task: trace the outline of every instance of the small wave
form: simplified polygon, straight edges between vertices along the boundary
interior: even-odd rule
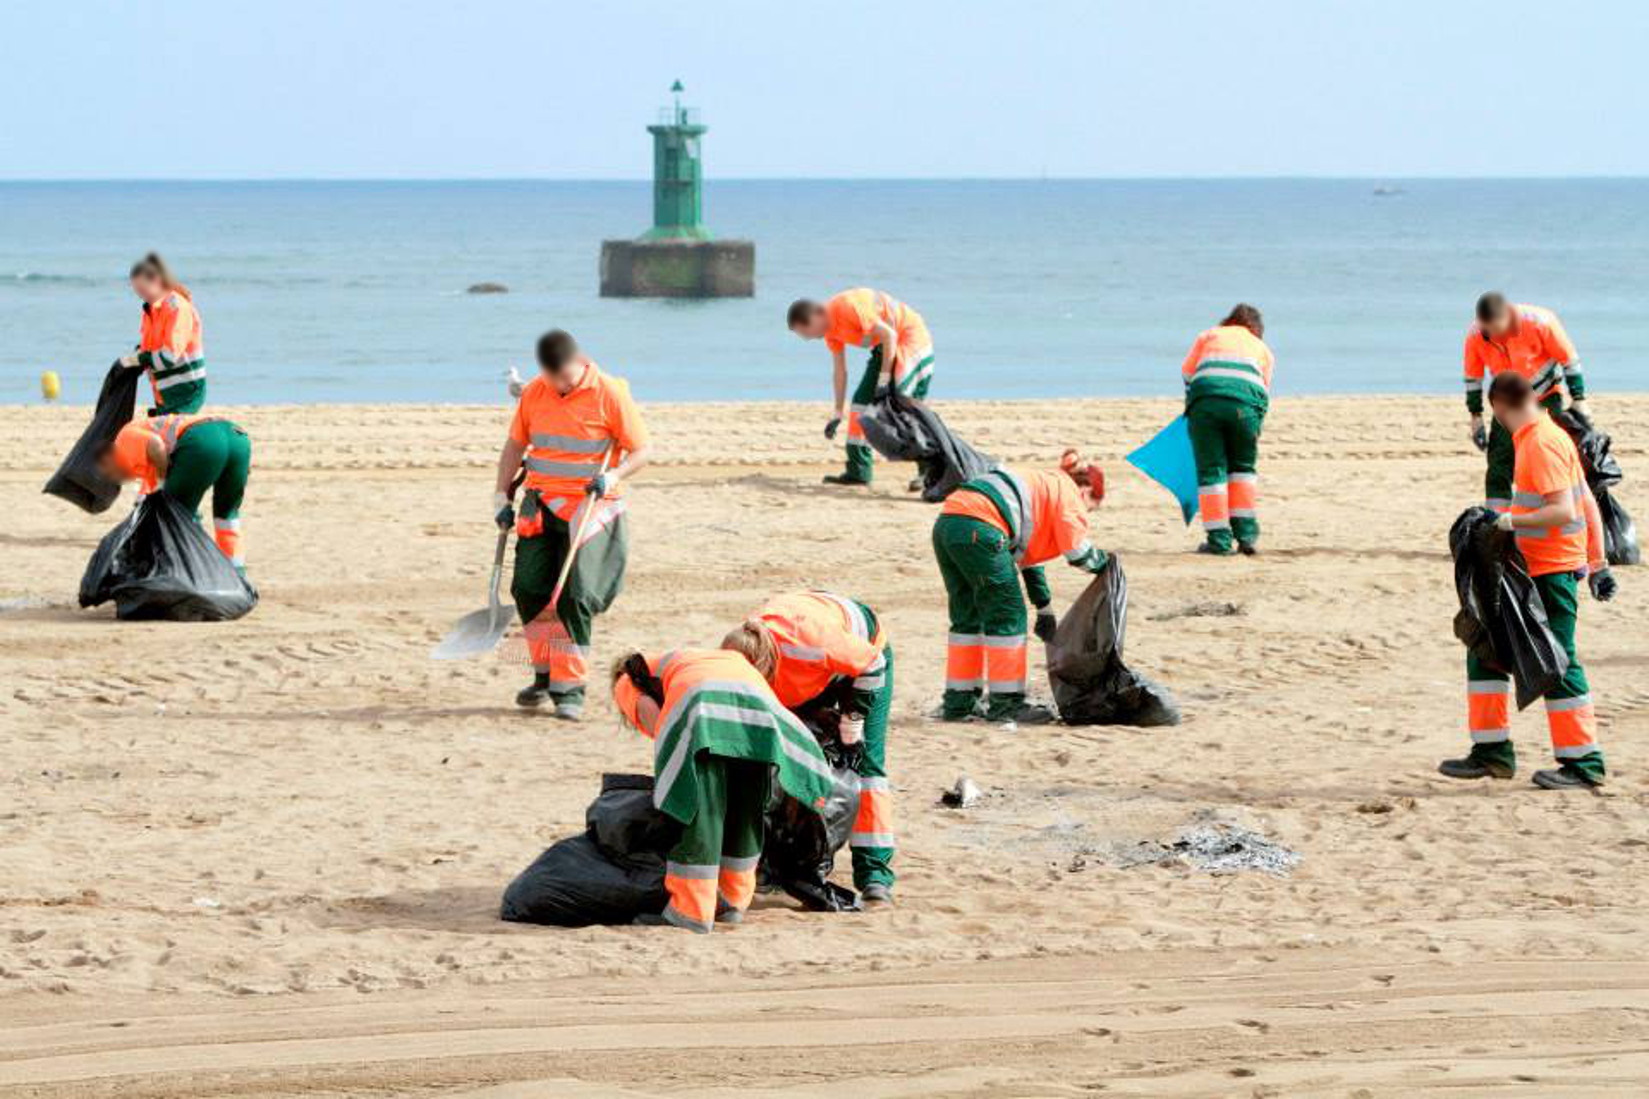
[[[97,280],[85,276],[71,275],[60,275],[37,272],[25,271],[0,276],[0,282],[8,282],[16,284],[44,284],[90,286],[97,285]]]

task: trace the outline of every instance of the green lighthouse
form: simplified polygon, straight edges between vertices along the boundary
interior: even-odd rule
[[[653,226],[634,240],[604,240],[600,265],[600,294],[605,297],[670,297],[687,298],[748,297],[754,294],[754,243],[748,240],[715,240],[703,222],[701,139],[708,129],[700,120],[697,111],[682,104],[683,85],[678,79],[672,86],[673,103],[661,109],[656,123],[646,128],[653,138]]]

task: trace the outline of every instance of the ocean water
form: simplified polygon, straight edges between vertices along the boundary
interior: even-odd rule
[[[506,365],[530,366],[534,338],[550,326],[568,327],[603,366],[628,376],[643,400],[828,398],[828,355],[784,329],[787,302],[861,284],[886,289],[923,312],[936,338],[936,397],[1175,395],[1178,364],[1194,334],[1241,298],[1265,310],[1281,393],[1459,392],[1460,344],[1476,295],[1489,287],[1559,310],[1577,343],[1594,390],[1644,388],[1649,334],[1649,180],[1523,181],[712,181],[706,219],[717,234],[756,240],[758,297],[693,303],[598,298],[599,241],[638,234],[649,223],[649,184],[616,182],[0,183],[0,402],[37,401],[39,371],[59,371],[67,400],[90,401],[105,367],[134,343],[140,315],[123,273],[143,250],[158,248],[191,286],[205,316],[213,402],[497,401]],[[462,291],[479,280],[506,283],[509,294],[476,297]]]

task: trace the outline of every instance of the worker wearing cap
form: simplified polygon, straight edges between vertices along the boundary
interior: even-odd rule
[[[1578,579],[1587,578],[1593,597],[1606,602],[1615,595],[1616,582],[1605,560],[1602,523],[1574,442],[1539,405],[1537,391],[1521,373],[1506,372],[1494,377],[1488,400],[1496,420],[1513,442],[1515,466],[1508,507],[1499,517],[1498,527],[1512,533],[1540,598],[1552,633],[1567,655],[1569,664],[1559,685],[1545,695],[1546,716],[1558,767],[1534,772],[1533,783],[1547,789],[1587,789],[1603,784],[1605,768],[1587,676],[1577,656]],[[1444,775],[1458,779],[1511,778],[1515,772],[1515,753],[1510,737],[1510,683],[1506,672],[1467,654],[1468,724],[1473,747],[1465,758],[1445,760],[1439,768]]]
[[[827,484],[870,485],[875,457],[864,435],[860,419],[881,390],[890,387],[907,397],[919,400],[926,397],[934,374],[933,342],[923,318],[914,309],[884,292],[857,287],[837,294],[823,304],[807,299],[796,300],[788,310],[788,326],[803,339],[823,339],[833,358],[834,412],[825,429],[826,439],[834,439],[845,416],[848,424],[845,472],[824,477]],[[870,349],[867,365],[848,406],[846,352],[848,345]]]
[[[594,617],[609,608],[622,588],[627,558],[627,530],[621,484],[649,462],[648,432],[624,380],[601,372],[566,331],[554,330],[541,338],[536,351],[541,373],[522,389],[500,457],[493,506],[499,528],[514,526],[518,537],[511,590],[524,630],[535,679],[515,697],[518,705],[531,709],[552,701],[557,718],[575,721],[582,716]],[[569,554],[574,561],[555,607],[549,605]],[[512,500],[516,478],[524,472],[525,491],[518,510]],[[570,544],[582,528],[580,545]]]

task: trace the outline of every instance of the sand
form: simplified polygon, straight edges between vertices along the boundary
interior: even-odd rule
[[[1282,399],[1271,416],[1262,459],[1265,556],[1233,561],[1198,558],[1167,497],[1120,460],[1174,413],[1171,402],[941,403],[964,436],[1021,466],[1050,462],[1073,441],[1105,460],[1113,492],[1093,523],[1097,543],[1121,554],[1132,582],[1130,662],[1172,686],[1188,716],[1178,729],[1004,729],[928,721],[942,681],[944,602],[927,541],[934,510],[905,495],[903,466],[863,494],[818,485],[835,460],[818,407],[789,404],[650,407],[661,460],[634,485],[631,580],[596,634],[598,664],[624,647],[708,642],[767,593],[820,584],[864,598],[885,617],[899,654],[892,762],[900,822],[900,906],[858,916],[807,915],[782,898],[764,899],[744,927],[702,938],[658,929],[553,930],[495,921],[501,887],[546,844],[577,829],[603,770],[647,770],[647,748],[599,694],[577,728],[514,711],[524,669],[506,657],[435,665],[426,652],[452,621],[484,601],[492,473],[504,409],[346,406],[229,410],[254,436],[255,468],[245,515],[249,557],[264,603],[231,625],[122,624],[73,604],[86,555],[127,504],[92,518],[38,492],[87,410],[0,408],[0,1095],[919,1096],[1313,1096],[1634,1094],[1649,1071],[1649,923],[1646,638],[1649,572],[1623,569],[1616,604],[1583,603],[1582,639],[1614,780],[1601,795],[1542,793],[1525,781],[1461,786],[1434,776],[1436,760],[1463,747],[1462,665],[1445,531],[1481,490],[1481,467],[1453,398]],[[1206,818],[1252,828],[1302,854],[1292,875],[1208,875],[1177,866],[1117,866],[1113,854]],[[1604,398],[1594,408],[1621,440],[1627,507],[1649,517],[1649,397]],[[1514,720],[1526,772],[1546,763],[1544,721],[1536,709]],[[965,771],[988,795],[963,813],[937,807],[938,794]],[[1061,606],[1081,590],[1083,576],[1049,567]]]

